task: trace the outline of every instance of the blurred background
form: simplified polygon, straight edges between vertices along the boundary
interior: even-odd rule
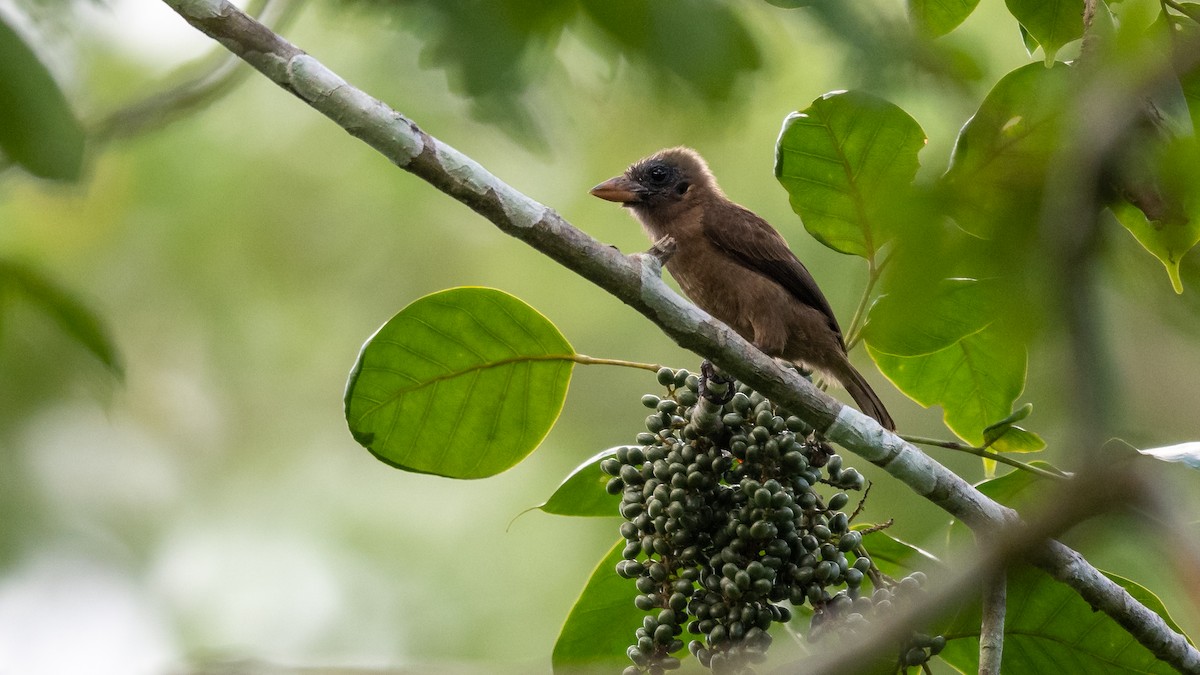
[[[564,518],[523,510],[544,500],[571,469],[603,448],[631,442],[644,416],[639,396],[659,389],[649,372],[577,366],[562,418],[538,451],[519,466],[492,479],[464,482],[393,471],[353,442],[341,414],[344,383],[361,343],[397,310],[422,295],[459,284],[497,287],[524,299],[553,321],[580,353],[696,369],[698,357],[680,349],[633,311],[395,166],[254,72],[218,97],[130,137],[92,140],[80,181],[56,184],[10,169],[0,175],[0,257],[26,265],[69,289],[104,320],[125,366],[120,380],[36,309],[9,293],[0,313],[0,673],[184,673],[224,663],[405,668],[418,672],[547,672],[556,633],[595,563],[616,539],[617,520]],[[658,148],[686,143],[705,154],[728,196],[760,213],[784,233],[847,322],[865,283],[865,263],[822,247],[805,233],[772,172],[774,144],[784,117],[832,89],[866,88],[906,108],[928,133],[921,176],[943,173],[957,132],[1001,74],[1032,60],[1002,2],[988,0],[952,35],[898,57],[886,39],[905,11],[900,2],[878,2],[853,17],[831,10],[788,10],[763,2],[685,2],[649,17],[624,2],[309,3],[293,8],[283,32],[296,45],[598,239],[632,253],[649,245],[629,214],[586,194],[589,188]],[[102,4],[4,1],[0,13],[37,49],[85,124],[92,125],[210,67],[215,46],[156,0],[116,0]],[[1160,445],[1195,439],[1200,383],[1195,264],[1185,266],[1186,295],[1175,297],[1159,263],[1114,224],[1103,261],[1104,337],[1120,390],[1118,429],[1131,442]],[[1194,636],[1200,619],[1161,560],[1165,545],[1118,517],[1082,526],[1067,537],[1097,565],[1148,585]],[[1047,461],[1066,463],[1064,341],[1050,325],[1031,349],[1026,400],[1037,406],[1027,425],[1048,439]],[[875,482],[865,519],[897,519],[891,534],[940,554],[949,517],[865,462],[847,459]],[[925,410],[893,390],[861,353],[855,355],[905,432],[948,438],[937,409]],[[1156,477],[1195,523],[1200,491],[1195,472],[1164,464]],[[984,477],[979,460],[934,449],[931,454],[973,482]]]

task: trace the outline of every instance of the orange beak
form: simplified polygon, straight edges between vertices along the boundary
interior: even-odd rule
[[[641,198],[639,185],[623,175],[608,180],[596,186],[590,190],[590,195],[609,201],[625,204],[639,202]]]

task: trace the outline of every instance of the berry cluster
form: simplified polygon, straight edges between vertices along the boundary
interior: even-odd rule
[[[921,592],[928,580],[924,572],[916,571],[896,582],[888,580],[869,595],[857,595],[849,590],[840,591],[814,612],[810,624],[808,638],[811,642],[817,642],[833,632],[841,638],[853,640],[856,635],[865,635],[871,628],[872,621],[886,621],[894,604],[908,601]],[[913,632],[900,647],[896,660],[901,667],[921,666],[942,651],[946,644],[945,636]]]
[[[766,632],[773,622],[789,622],[792,608],[808,604],[814,611],[814,631],[837,624],[861,625],[869,604],[877,609],[884,599],[859,594],[864,579],[870,576],[877,595],[891,592],[863,549],[861,532],[850,529],[850,516],[842,511],[851,500],[844,490],[862,490],[865,478],[812,434],[812,428],[748,387],[710,379],[703,398],[696,375],[664,368],[657,375],[668,396],[645,395],[641,403],[653,409],[635,446],[622,447],[600,466],[610,477],[608,492],[622,495],[620,532],[627,542],[616,573],[637,583],[636,606],[648,613],[627,653],[633,664],[624,672],[657,674],[677,668],[685,630],[694,637],[687,646],[701,664],[716,673],[738,673],[763,660],[772,637]],[[815,489],[821,483],[839,490],[826,498]],[[932,645],[912,645],[928,655]]]

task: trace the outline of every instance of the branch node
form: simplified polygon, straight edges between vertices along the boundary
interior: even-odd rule
[[[655,242],[646,253],[655,257],[662,264],[666,264],[678,249],[677,241],[670,235],[666,235]]]

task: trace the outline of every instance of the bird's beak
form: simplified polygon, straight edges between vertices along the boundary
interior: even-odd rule
[[[640,187],[636,183],[623,175],[608,180],[591,189],[590,194],[596,197],[609,201],[627,204],[641,201]]]

